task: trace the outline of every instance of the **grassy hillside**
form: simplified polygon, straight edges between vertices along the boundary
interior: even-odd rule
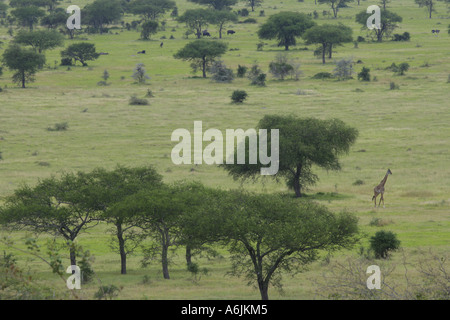
[[[361,229],[369,236],[382,229],[395,232],[414,265],[421,256],[419,249],[428,248],[441,254],[450,250],[450,103],[450,55],[450,38],[447,30],[450,20],[444,3],[438,2],[432,19],[411,0],[394,0],[387,7],[404,18],[395,33],[410,32],[411,41],[359,42],[357,49],[352,42],[336,48],[332,58],[324,65],[313,54],[315,45],[307,46],[300,40],[289,52],[289,56],[299,60],[303,74],[299,81],[273,79],[268,72],[268,65],[283,48],[277,46],[275,41],[267,41],[262,51],[257,51],[257,29],[270,15],[282,11],[319,12],[318,24],[340,22],[353,28],[353,38],[368,34],[354,21],[355,14],[366,9],[370,2],[353,3],[340,10],[337,20],[321,14],[329,6],[316,4],[311,0],[305,2],[264,0],[261,7],[250,13],[256,24],[240,23],[228,24],[225,28],[235,30],[236,34],[223,36],[230,50],[220,59],[235,71],[239,65],[250,66],[256,61],[268,75],[267,87],[251,86],[248,79],[237,78],[230,84],[219,84],[192,74],[188,62],[174,59],[173,55],[191,39],[184,39],[185,28],[167,14],[165,31],[160,31],[149,41],[139,41],[139,32],[118,27],[106,35],[80,34],[73,40],[65,40],[65,46],[82,41],[94,42],[98,51],[110,54],[89,63],[89,67],[74,66],[69,69],[59,65],[61,47],[46,53],[48,67],[37,73],[35,82],[23,90],[11,82],[12,72],[5,68],[0,82],[0,148],[0,201],[23,183],[34,184],[41,178],[64,171],[89,171],[96,167],[112,168],[119,164],[130,166],[153,164],[168,182],[180,179],[198,180],[211,187],[234,188],[240,186],[223,169],[213,166],[175,166],[169,157],[174,144],[169,138],[176,128],[193,129],[194,121],[203,121],[203,129],[216,128],[220,130],[254,127],[265,114],[292,114],[323,119],[338,118],[359,130],[359,138],[348,155],[342,157],[342,171],[330,172],[314,168],[321,180],[307,192],[308,196],[326,205],[334,211],[347,210],[359,216]],[[139,266],[140,256],[130,257],[128,275],[119,277],[119,256],[109,249],[107,227],[102,225],[78,237],[78,241],[96,257],[93,266],[100,281],[123,286],[120,299],[259,299],[258,291],[246,285],[246,280],[224,276],[230,265],[225,250],[222,258],[210,260],[199,258],[199,263],[211,271],[196,284],[185,269],[182,252],[175,258],[170,281],[163,281],[158,263],[145,270]],[[321,261],[293,278],[285,277],[285,295],[269,290],[271,299],[312,299],[317,288],[312,280],[321,278],[322,272],[329,271],[329,265]],[[312,79],[317,72],[333,72],[336,60],[350,57],[363,63],[353,64],[356,73],[366,66],[376,81],[360,82],[356,78],[345,81]],[[45,285],[64,290],[64,284],[35,259],[28,264]],[[374,187],[380,182],[389,167],[393,173],[387,181],[385,197],[386,207],[374,209],[371,200]],[[287,191],[285,185],[268,179],[264,184],[245,183],[244,188],[261,192]],[[136,63],[143,63],[151,78],[147,85],[136,85],[131,77]],[[133,94],[143,99],[149,89],[154,93],[149,106],[132,106],[127,103]],[[230,104],[231,93],[237,89],[247,90],[249,98],[243,105]],[[403,77],[385,68],[403,62],[409,63],[410,69]],[[0,55],[11,40],[6,27],[0,25]],[[83,296],[91,299],[98,286],[98,282],[83,287]],[[68,131],[50,132],[47,128],[63,121],[68,123]],[[198,6],[184,0],[176,0],[180,12]],[[108,86],[97,86],[105,69],[111,75]],[[356,249],[330,258],[339,260],[358,253]],[[370,226],[375,217],[388,223],[382,227]],[[212,36],[219,37],[215,26],[208,26]],[[401,253],[392,258],[391,263],[401,262]],[[391,81],[399,86],[399,90],[390,90]],[[234,9],[244,9],[245,2],[239,2]],[[439,36],[431,33],[431,29],[441,29]],[[27,262],[28,257],[18,254],[21,262]],[[77,1],[80,8],[90,1]],[[147,50],[147,55],[137,55],[139,50]],[[398,270],[398,280],[402,282],[402,270]],[[25,234],[13,233],[16,240]],[[126,22],[136,18],[126,15]],[[259,17],[260,10],[264,10],[265,16]],[[150,282],[142,283],[144,275]],[[367,237],[362,245],[367,246]]]

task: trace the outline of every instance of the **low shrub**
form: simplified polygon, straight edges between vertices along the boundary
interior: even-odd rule
[[[130,97],[129,104],[130,105],[148,105],[149,103],[147,99],[144,99],[138,98],[134,95]]]
[[[248,95],[246,92],[247,91],[239,90],[234,90],[232,94],[231,99],[233,103],[242,103],[247,99]]]

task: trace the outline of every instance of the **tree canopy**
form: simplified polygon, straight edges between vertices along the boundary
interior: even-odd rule
[[[17,34],[14,38],[14,42],[19,44],[28,45],[34,48],[37,52],[41,53],[46,50],[55,48],[63,45],[64,39],[60,32],[49,30],[51,31],[45,30],[31,31],[29,32],[21,30]]]
[[[202,39],[198,39],[188,43],[173,56],[177,59],[192,61],[191,65],[195,71],[197,68],[201,68],[204,78],[206,78],[206,71],[208,66],[218,57],[219,57],[226,52],[228,46],[224,43],[218,41]]]
[[[382,42],[383,38],[390,35],[394,29],[395,30],[398,26],[397,23],[402,21],[402,17],[395,13],[388,10],[382,10],[381,13],[380,29],[374,28],[372,31],[376,37],[378,42]],[[371,15],[371,13],[367,13],[366,11],[362,11],[356,15],[356,22],[361,24],[365,29],[366,27],[367,20]]]
[[[13,81],[22,85],[22,89],[26,87],[26,82],[34,81],[34,76],[38,69],[42,67],[45,63],[45,55],[38,53],[33,49],[24,48],[16,44],[13,44],[5,50],[2,56],[2,64],[12,70],[16,71],[13,75]]]
[[[355,128],[350,127],[339,119],[323,120],[312,118],[299,118],[294,116],[266,115],[258,122],[257,129],[279,129],[279,171],[273,178],[283,178],[289,187],[295,191],[296,197],[302,197],[302,189],[309,185],[314,185],[318,178],[312,171],[312,164],[328,170],[340,170],[339,156],[344,153],[348,153],[350,147],[356,140],[358,132]],[[260,177],[260,169],[264,167],[258,160],[258,164],[228,164],[220,165],[236,179],[244,179],[252,178],[256,179]],[[247,143],[246,148],[246,158],[248,159],[249,148]],[[267,144],[269,149],[271,144],[269,135]]]
[[[84,66],[88,66],[86,61],[94,60],[101,56],[96,51],[95,44],[85,42],[76,43],[71,45],[60,53],[63,58],[75,59],[73,60],[78,61]]]
[[[343,25],[322,24],[322,25],[315,26],[309,29],[303,34],[303,38],[306,40],[306,44],[318,44],[322,46],[322,61],[325,65],[325,57],[327,50],[329,53],[329,58],[331,58],[332,50],[333,45],[350,42],[353,40],[352,35],[352,29]]]
[[[278,39],[278,46],[284,46],[286,51],[291,46],[296,45],[296,37],[300,37],[307,29],[312,27],[316,24],[309,16],[303,13],[289,12],[283,12],[270,16],[266,22],[262,25],[258,31],[259,38],[264,39]]]
[[[227,9],[231,6],[237,3],[237,0],[189,0],[187,1],[197,3],[203,5],[207,5],[216,10],[220,10]]]

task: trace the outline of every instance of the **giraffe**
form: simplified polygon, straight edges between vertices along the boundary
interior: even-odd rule
[[[383,197],[385,189],[384,190],[384,186],[387,180],[388,176],[392,174],[391,170],[389,168],[385,176],[378,186],[377,185],[374,189],[374,194],[372,198],[372,202],[373,200],[376,208],[376,199],[379,194],[381,194],[381,195],[378,207],[380,206],[382,200],[383,202],[383,208],[385,207],[384,202],[384,197]]]

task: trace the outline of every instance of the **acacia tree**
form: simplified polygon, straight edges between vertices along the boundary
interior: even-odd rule
[[[247,2],[250,7],[251,7],[252,11],[253,13],[256,6],[257,7],[261,6],[261,5],[263,1],[264,0],[245,0],[243,1]]]
[[[198,213],[199,228],[207,233],[216,231],[216,239],[220,239],[230,249],[232,264],[231,274],[238,276],[244,276],[250,283],[256,283],[263,301],[269,299],[268,290],[270,284],[281,289],[282,272],[293,273],[299,272],[307,264],[317,259],[319,250],[331,251],[351,247],[357,242],[358,229],[357,224],[357,218],[347,213],[333,214],[325,207],[309,201],[300,201],[285,195],[269,194],[260,195],[247,193],[242,191],[232,191],[223,194],[208,202],[208,206]],[[211,220],[215,220],[215,230],[208,225]],[[199,217],[208,216],[206,224]]]
[[[168,256],[170,247],[176,245],[181,233],[179,223],[179,217],[183,210],[183,204],[177,196],[176,192],[168,186],[161,186],[161,187],[149,190],[143,189],[125,199],[116,205],[114,210],[125,211],[135,218],[136,224],[150,237],[155,240],[154,244],[148,246],[144,251],[144,265],[147,260],[151,260],[160,255],[161,260],[162,270],[164,279],[170,279],[169,268],[169,260]]]
[[[237,0],[189,0],[187,1],[203,5],[207,5],[216,10],[219,10],[228,9],[233,5],[237,3]]]
[[[289,12],[283,12],[270,16],[266,22],[262,25],[258,31],[258,37],[261,39],[278,39],[278,46],[284,46],[285,50],[289,50],[289,47],[296,44],[296,37],[300,37],[307,29],[312,27],[316,24],[310,17],[303,13]]]
[[[238,15],[233,12],[226,10],[215,10],[217,11],[213,12],[210,18],[209,22],[218,26],[219,28],[219,37],[221,40],[222,36],[222,32],[224,24],[230,22],[237,22],[238,20]]]
[[[71,45],[60,53],[63,58],[73,59],[80,62],[84,66],[88,66],[86,61],[95,60],[100,56],[96,51],[95,44],[88,43],[84,42],[79,42],[81,43],[76,43]]]
[[[333,11],[334,18],[337,18],[337,15],[340,8],[346,6],[346,3],[354,1],[352,0],[318,0],[319,4],[328,4],[332,7],[331,8]]]
[[[435,12],[436,12],[435,7],[437,3],[436,1],[443,1],[449,3],[450,3],[449,0],[415,0],[415,3],[419,5],[419,7],[425,7],[429,16],[429,19],[433,18],[432,17],[432,13]]]
[[[39,20],[41,18],[45,16],[45,11],[36,6],[27,6],[25,7],[18,7],[11,11],[11,13],[23,26],[27,26],[31,32],[33,30],[34,26]]]
[[[104,32],[105,26],[114,22],[119,21],[122,15],[122,9],[121,4],[119,0],[95,0],[95,1],[87,5],[83,9],[83,20],[89,25],[97,32],[101,34]]]
[[[19,31],[14,38],[14,42],[20,44],[32,46],[35,51],[41,53],[46,50],[52,49],[63,45],[63,36],[59,32],[55,31],[43,30],[33,31],[28,32],[24,31]]]
[[[383,38],[389,36],[392,32],[394,30],[398,27],[397,23],[402,21],[402,17],[395,13],[388,10],[383,10],[381,13],[380,29],[374,28],[372,31],[376,37],[378,42],[382,42]],[[371,13],[367,13],[366,11],[362,11],[356,15],[356,22],[361,24],[365,30],[366,28],[367,20],[371,15]]]
[[[43,66],[45,62],[45,56],[42,54],[36,52],[32,49],[27,49],[20,46],[16,44],[13,44],[5,50],[2,56],[2,64],[10,69],[15,71],[12,78],[15,83],[21,84],[22,88],[26,88],[26,83],[34,81],[34,76],[39,68]]]
[[[183,15],[179,16],[177,19],[178,22],[185,23],[187,28],[193,30],[199,40],[202,35],[202,30],[212,21],[214,21],[213,18],[215,15],[213,10],[209,9],[204,9],[200,8],[198,9],[189,9],[184,12]]]
[[[309,29],[304,33],[303,37],[306,41],[306,44],[318,44],[322,46],[321,50],[322,56],[322,63],[325,64],[325,60],[326,52],[330,53],[328,54],[330,59],[332,55],[332,49],[333,45],[339,45],[337,44],[347,43],[352,41],[352,29],[348,27],[341,25],[336,25],[324,24],[322,25],[315,26]]]
[[[63,238],[70,246],[70,259],[71,265],[76,265],[76,256],[75,247],[71,245],[80,233],[93,226],[98,219],[95,198],[91,191],[93,186],[91,178],[86,174],[79,172],[75,174],[71,173],[65,173],[59,178],[53,177],[42,180],[35,186],[31,187],[26,185],[15,190],[12,196],[8,197],[5,204],[0,211],[0,223],[12,230],[26,230],[38,233],[45,233],[55,235]]]
[[[222,55],[226,52],[227,48],[227,44],[220,42],[212,40],[199,39],[188,43],[185,47],[179,50],[174,56],[174,58],[183,60],[192,61],[191,66],[195,72],[199,66],[202,70],[203,78],[206,78],[206,72],[207,68],[214,60]]]
[[[142,167],[130,168],[119,166],[110,172],[102,168],[98,168],[92,171],[91,176],[93,180],[93,187],[90,192],[91,196],[95,198],[100,214],[101,219],[114,226],[113,234],[117,240],[112,243],[112,248],[120,253],[121,265],[121,274],[126,274],[126,270],[127,256],[133,253],[144,237],[142,233],[138,231],[138,222],[135,216],[125,207],[116,206],[125,198],[143,189],[150,190],[162,186],[162,178],[153,167]]]
[[[176,2],[169,0],[134,0],[129,3],[128,10],[133,14],[141,15],[145,21],[151,20],[155,20],[168,11],[174,9],[176,6]]]
[[[358,133],[356,129],[348,126],[342,121],[337,119],[323,120],[312,118],[299,118],[292,116],[267,115],[258,122],[257,129],[279,129],[279,172],[271,177],[275,179],[284,179],[288,187],[294,190],[296,197],[302,197],[302,189],[309,185],[314,185],[319,178],[312,171],[312,165],[316,165],[327,170],[340,170],[339,156],[348,152],[351,146],[356,140]],[[234,164],[225,164],[221,165],[233,178],[245,180],[251,178],[257,180],[260,176],[260,170],[265,167],[259,161],[255,164],[237,164],[236,158]],[[245,146],[236,146],[236,148],[245,148],[246,154],[246,159],[249,159],[249,147],[247,143]],[[271,151],[271,137],[268,135],[267,148]],[[239,153],[235,152],[235,159]]]

